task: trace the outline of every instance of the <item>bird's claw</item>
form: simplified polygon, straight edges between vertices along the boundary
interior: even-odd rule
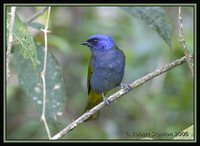
[[[105,97],[103,97],[103,99],[107,106],[108,105],[110,104],[110,100],[109,100]]]
[[[107,106],[108,105],[112,102],[109,100],[109,98],[108,100],[106,96],[104,96],[103,92],[102,94],[103,100]]]

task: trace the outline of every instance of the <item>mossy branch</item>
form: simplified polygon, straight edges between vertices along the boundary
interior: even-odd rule
[[[179,7],[178,12],[178,16],[179,30],[179,40],[180,44],[183,49],[183,51],[187,59],[188,66],[192,74],[192,76],[194,76],[193,69],[193,65],[192,61],[193,63],[192,59],[190,59],[189,55],[189,51],[186,45],[186,42],[184,38],[183,27],[183,22],[182,13],[182,9],[183,8]]]
[[[112,95],[108,97],[111,103],[116,100],[120,97],[121,97],[125,94],[126,94],[137,87],[138,87],[150,80],[178,66],[186,62],[187,60],[185,55],[184,57],[183,57],[172,62],[159,69],[157,69],[154,71],[148,74],[141,78],[140,78],[133,82],[129,84],[130,88],[128,90],[126,89],[121,89]],[[106,105],[103,101],[96,106],[92,108],[92,109],[88,111],[71,123],[66,127],[58,133],[51,138],[51,140],[54,140],[59,139],[65,135],[76,127],[80,124],[82,123],[98,111],[105,107]],[[189,58],[191,59],[194,57],[191,55],[189,55]]]

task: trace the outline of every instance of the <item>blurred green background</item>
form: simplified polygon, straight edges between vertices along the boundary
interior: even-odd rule
[[[53,134],[62,129],[74,120],[78,118],[84,107],[87,100],[87,70],[90,53],[89,49],[79,44],[93,34],[98,33],[107,34],[113,37],[118,47],[122,49],[126,56],[126,67],[123,82],[129,83],[174,60],[184,56],[183,50],[180,46],[178,35],[178,7],[162,7],[165,11],[173,30],[172,41],[172,48],[169,48],[160,36],[139,19],[131,16],[119,7],[52,7],[49,30],[51,31],[48,36],[49,51],[53,53],[60,65],[65,82],[66,90],[66,104],[62,116],[57,119],[58,127],[50,127]],[[193,117],[194,110],[193,79],[187,64],[183,64],[154,79],[135,89],[115,102],[103,109],[98,120],[94,121],[85,122],[63,137],[63,139],[139,139],[144,137],[133,135],[128,137],[127,133],[150,133],[155,132],[160,133],[165,132],[170,133],[179,132],[194,124]],[[29,101],[18,84],[19,81],[11,64],[11,77],[7,83],[6,129],[7,135],[7,139],[47,139],[47,135],[43,124],[40,119],[40,115],[31,101]],[[193,7],[183,7],[183,17],[184,33],[187,46],[192,54],[194,45],[193,11]],[[16,13],[24,22],[43,7],[17,7]],[[43,33],[39,30],[28,27],[35,40],[40,43],[44,44]],[[46,16],[46,12],[33,21],[45,24]],[[170,139],[174,136],[161,136],[157,135],[154,139]],[[119,88],[111,90],[107,95],[111,94],[118,90]]]

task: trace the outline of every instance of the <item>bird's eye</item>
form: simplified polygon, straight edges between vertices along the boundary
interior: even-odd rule
[[[95,43],[99,41],[96,39],[93,40],[94,44]]]

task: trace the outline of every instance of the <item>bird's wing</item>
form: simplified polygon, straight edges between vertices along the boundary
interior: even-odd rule
[[[93,67],[91,62],[91,58],[89,63],[89,66],[88,66],[87,88],[88,88],[88,95],[89,95],[91,89],[90,80],[93,72]],[[92,57],[91,57],[92,58]]]

